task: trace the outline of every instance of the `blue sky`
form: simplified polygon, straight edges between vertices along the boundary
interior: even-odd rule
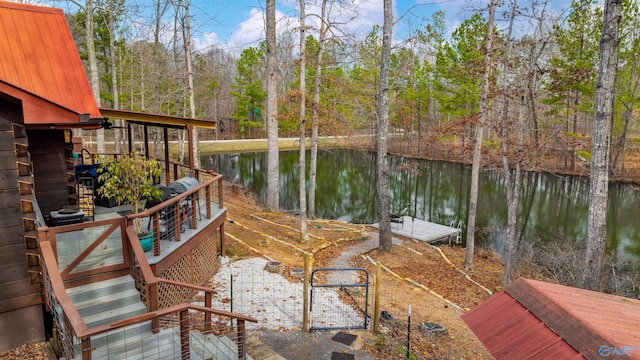
[[[222,46],[230,50],[235,50],[254,45],[264,38],[263,14],[265,0],[192,0],[194,19],[194,24],[198,24],[195,34],[194,45],[198,48],[205,48],[211,46]],[[450,0],[439,1],[413,0],[394,0],[394,18],[399,20],[394,28],[394,39],[403,39],[412,28],[424,27],[426,19],[430,19],[433,12],[442,9],[446,13],[448,26],[453,28],[467,17],[472,11],[486,7],[486,0],[480,1]],[[338,27],[346,34],[362,36],[370,32],[374,24],[383,24],[383,0],[341,0],[349,6],[335,6],[332,15],[333,19],[341,18],[346,22]],[[298,22],[299,0],[277,0],[276,7],[279,31],[296,28]],[[306,0],[306,14],[319,14],[320,8],[314,4],[320,1]],[[307,26],[317,26],[317,18],[307,16]]]
[[[223,48],[238,55],[245,47],[257,45],[264,37],[264,12],[265,0],[191,0],[193,44],[197,51],[215,47]],[[423,29],[435,11],[442,10],[445,14],[447,36],[462,22],[476,12],[486,12],[488,0],[393,0],[393,12],[395,21],[393,38],[396,43],[405,39],[418,28]],[[333,6],[329,21],[340,24],[335,26],[337,35],[354,36],[361,39],[369,33],[375,24],[383,25],[383,0],[327,0]],[[150,39],[154,0],[126,0],[128,6],[139,8],[139,18],[129,18],[132,25],[127,36]],[[279,34],[298,29],[299,0],[276,0],[276,17]],[[319,5],[322,0],[305,0],[307,17],[306,24],[311,28],[310,33],[319,27],[318,17],[311,15],[320,13]],[[567,7],[571,0],[548,0],[549,4],[546,10],[559,13],[563,7]],[[163,27],[164,34],[160,36],[170,43],[173,23],[170,9]],[[25,0],[48,3],[54,6],[68,9],[75,7],[70,0]],[[518,5],[530,8],[538,0],[518,0]],[[527,27],[527,21],[521,17],[514,31],[518,32],[518,26]],[[501,26],[500,14],[504,11],[497,11],[497,27]],[[297,42],[297,33],[290,38]],[[505,1],[505,6],[510,6],[510,1]]]

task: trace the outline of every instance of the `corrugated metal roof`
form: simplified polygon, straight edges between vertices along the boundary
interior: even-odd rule
[[[62,10],[58,9],[0,1],[0,91],[22,101],[25,125],[42,124],[70,124],[85,122],[90,118],[101,118],[100,112],[92,94],[91,88]],[[57,108],[58,114],[52,114],[51,108]]]
[[[618,358],[640,359],[640,301],[622,297],[521,278],[500,292],[462,316],[463,319],[480,340],[497,359],[577,359],[585,357],[591,359],[601,359],[609,355]]]

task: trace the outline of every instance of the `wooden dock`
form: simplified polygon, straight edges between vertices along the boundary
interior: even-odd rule
[[[450,243],[455,243],[463,230],[460,229],[423,220],[406,216],[394,218],[391,224],[391,230],[393,234],[405,236],[413,239],[430,243],[441,241],[446,241]],[[379,227],[379,222],[371,225],[377,228]]]

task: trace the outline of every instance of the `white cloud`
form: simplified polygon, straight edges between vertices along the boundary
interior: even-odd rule
[[[195,51],[199,51],[204,50],[208,48],[214,47],[219,45],[219,38],[217,34],[213,32],[205,32],[199,37],[193,37],[192,41],[192,45]]]

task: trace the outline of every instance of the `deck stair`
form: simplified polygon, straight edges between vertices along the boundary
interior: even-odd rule
[[[92,354],[92,359],[174,359],[181,358],[181,350],[179,332],[178,328],[169,328],[161,329],[156,335],[152,331],[151,321],[146,321],[102,334],[91,338]],[[147,312],[145,305],[141,302],[132,277],[125,276],[67,289],[67,293],[73,302],[88,327],[101,325],[143,314]],[[210,334],[205,335],[197,331],[190,331],[190,359],[238,359],[237,346],[234,341],[225,336],[220,338]],[[80,344],[76,348],[77,358],[81,358]]]

